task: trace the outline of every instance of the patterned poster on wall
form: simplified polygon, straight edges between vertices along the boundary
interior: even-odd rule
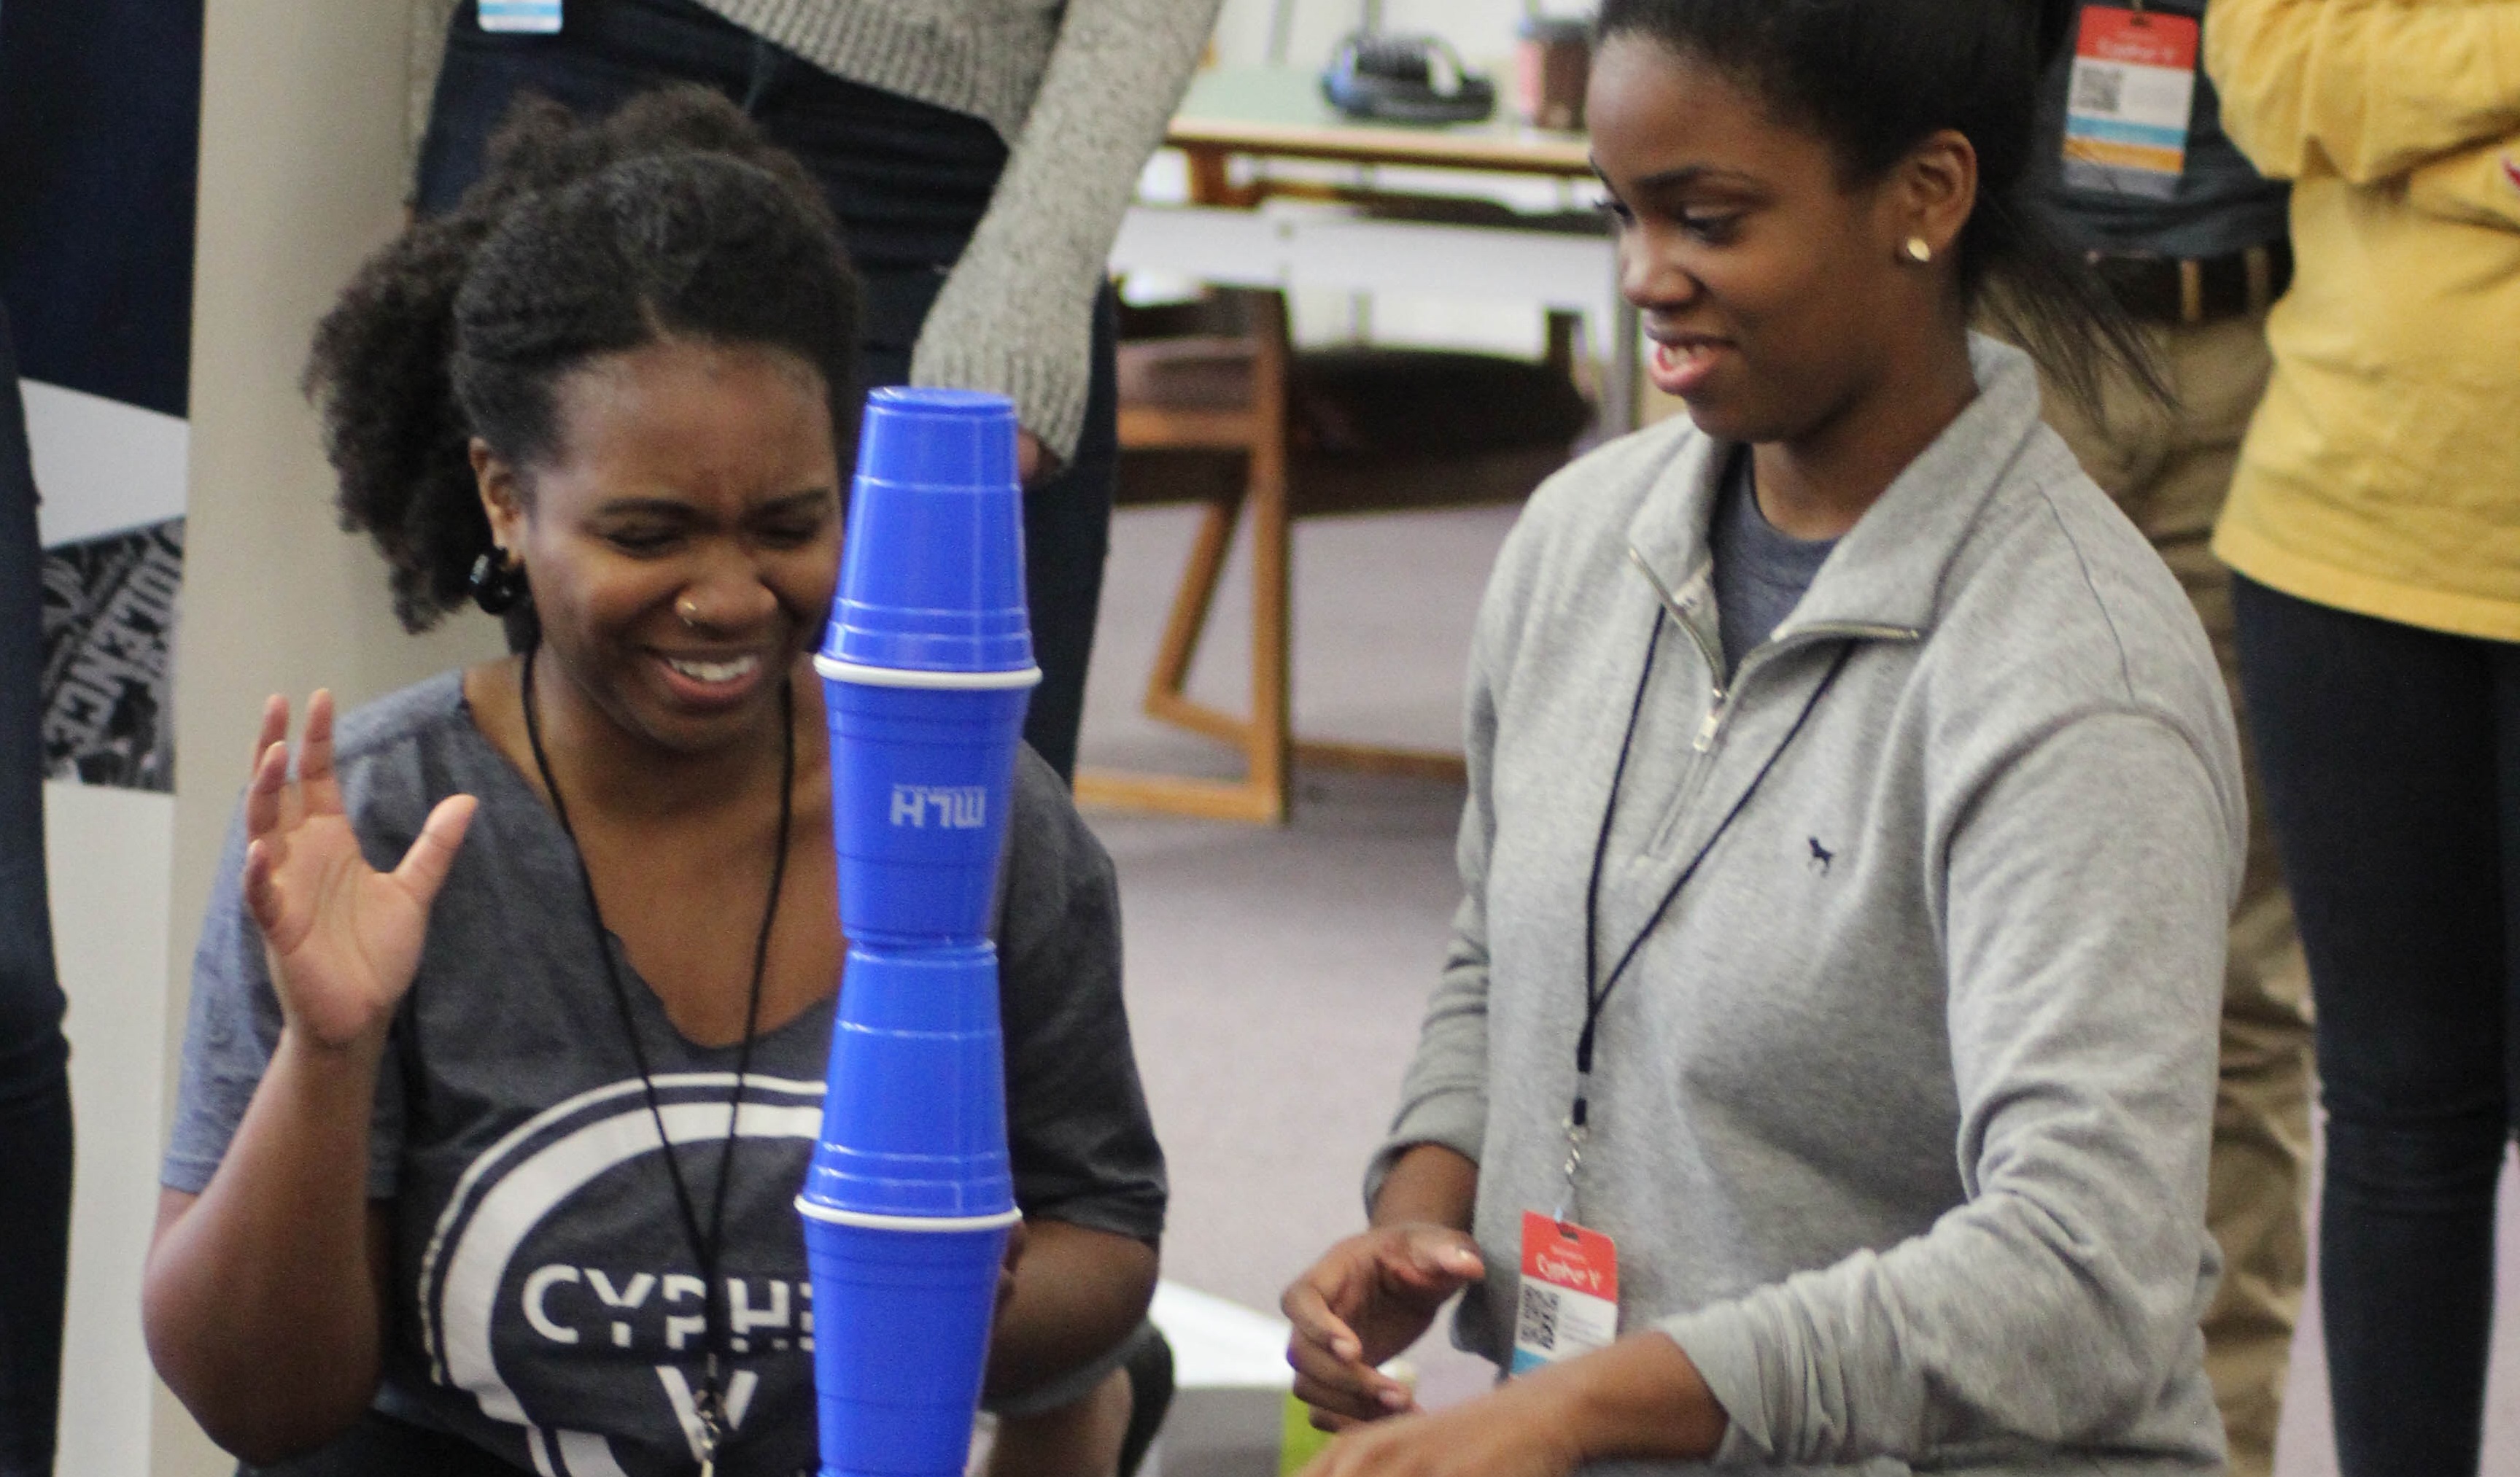
[[[202,63],[202,0],[0,0],[0,301],[8,306],[22,383],[44,548],[41,730],[51,777],[162,791],[173,787],[169,677],[186,503],[187,411]]]
[[[43,570],[43,741],[48,777],[158,791],[172,790],[173,760],[169,684],[171,645],[182,571],[183,520],[177,519],[124,534],[48,550]]]

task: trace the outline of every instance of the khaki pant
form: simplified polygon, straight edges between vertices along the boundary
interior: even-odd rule
[[[2095,480],[2150,540],[2192,601],[2224,672],[2239,721],[2250,814],[2246,874],[2229,932],[2207,1220],[2227,1258],[2224,1280],[2204,1320],[2208,1371],[2228,1426],[2233,1474],[2254,1477],[2270,1474],[2290,1344],[2306,1275],[2304,1226],[2313,1044],[2307,973],[2263,800],[2238,682],[2229,573],[2208,551],[2208,540],[2227,495],[2241,439],[2271,373],[2262,318],[2240,317],[2199,326],[2146,330],[2181,405],[2167,412],[2121,383],[2108,386],[2104,426],[2095,425],[2059,392],[2047,395],[2047,416]]]

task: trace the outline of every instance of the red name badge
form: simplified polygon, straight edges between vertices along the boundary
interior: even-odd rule
[[[2199,51],[2200,25],[2194,19],[2162,13],[2094,5],[2086,7],[2081,18],[2076,55],[2100,61],[2192,71]]]
[[[2182,172],[2192,111],[2201,29],[2197,20],[2153,11],[2089,3],[2082,12],[2068,87],[2062,161],[2064,183],[2078,190],[2165,199],[2173,197]]]
[[[1511,1372],[1517,1374],[1610,1344],[1617,1336],[1618,1307],[1617,1252],[1613,1239],[1599,1231],[1526,1210],[1521,1233],[1521,1277]]]

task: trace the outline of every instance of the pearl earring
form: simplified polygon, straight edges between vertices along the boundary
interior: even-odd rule
[[[1921,235],[1909,237],[1905,244],[1905,254],[1912,261],[1918,264],[1930,263],[1933,256],[1933,248]]]

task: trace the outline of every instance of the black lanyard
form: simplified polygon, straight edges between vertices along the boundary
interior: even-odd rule
[[[780,708],[782,733],[781,812],[766,900],[753,950],[743,1030],[708,1222],[703,1230],[694,1196],[664,1123],[657,1088],[583,855],[543,744],[536,709],[534,674],[538,646],[523,654],[519,693],[530,749],[559,824],[575,857],[585,904],[616,1011],[641,1081],[684,1232],[703,1283],[702,1319],[705,1359],[701,1387],[696,1401],[704,1476],[714,1471],[715,1455],[729,1432],[725,1383],[732,1361],[730,1319],[722,1308],[727,1295],[720,1274],[727,1197],[733,1177],[740,1114],[756,1038],[768,955],[779,908],[791,830],[795,753],[792,683],[783,677]]]
[[[1605,980],[1598,973],[1598,919],[1600,887],[1620,789],[1630,760],[1667,610],[1656,601],[1652,627],[1594,851],[1586,897],[1585,1016],[1576,1044],[1576,1084],[1566,1126],[1570,1137],[1569,1181],[1580,1164],[1580,1147],[1589,1113],[1589,1086],[1599,1023],[1606,1005],[1647,938],[1653,934],[1681,893],[1806,725],[1821,699],[1833,684],[1856,649],[1852,640],[1842,647],[1785,736],[1700,848],[1673,881],[1642,928],[1624,949]]]

